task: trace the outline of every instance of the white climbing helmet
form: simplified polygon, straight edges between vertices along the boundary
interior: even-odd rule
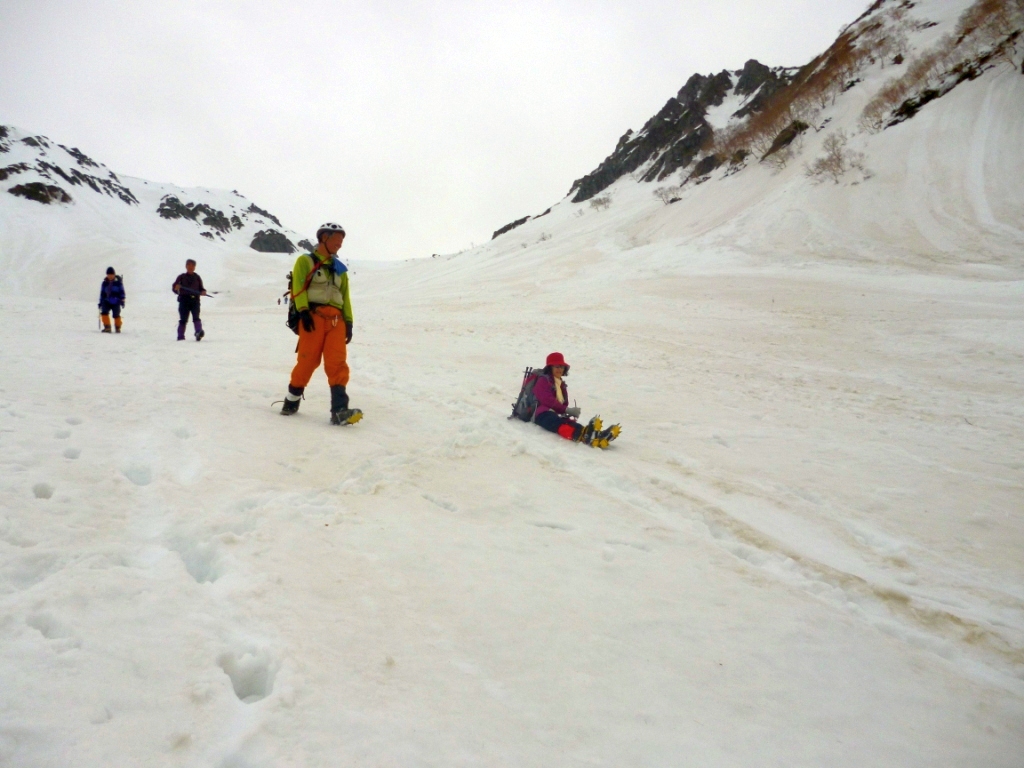
[[[326,234],[329,235],[338,232],[345,236],[345,230],[341,225],[334,223],[325,223],[318,228],[316,235],[317,242],[319,242],[322,236]]]

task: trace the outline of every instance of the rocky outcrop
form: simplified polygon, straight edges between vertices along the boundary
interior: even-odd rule
[[[8,190],[10,194],[45,204],[58,203],[68,203],[72,202],[71,196],[59,186],[53,185],[47,185],[40,182],[33,182],[14,186]]]
[[[72,185],[84,185],[90,187],[93,191],[106,194],[120,199],[128,205],[140,203],[130,189],[120,183],[119,179],[113,173],[109,173],[109,178],[103,178],[83,173],[77,169],[73,168],[68,171],[54,164],[41,160],[36,163],[35,169],[44,177],[53,180],[55,175]],[[28,144],[29,139],[22,140]]]
[[[162,218],[171,220],[184,218],[206,225],[219,232],[224,233],[230,231],[232,227],[232,223],[223,212],[215,209],[205,204],[188,203],[184,204],[176,197],[172,195],[165,195],[156,211]]]
[[[792,81],[786,70],[769,68],[755,60],[749,60],[743,69],[733,73],[726,71],[713,75],[694,74],[678,93],[635,135],[630,129],[621,137],[614,152],[589,174],[575,181],[570,190],[573,202],[583,202],[593,197],[624,176],[642,170],[641,181],[659,181],[694,162],[711,141],[715,131],[706,119],[709,108],[721,106],[727,96],[734,93],[750,99],[734,116],[742,117],[761,110],[774,93]],[[702,162],[709,164],[717,161],[706,158]]]
[[[0,181],[5,181],[11,176],[30,170],[31,166],[27,163],[22,162],[20,163],[16,163],[0,169]]]
[[[808,130],[810,127],[807,123],[797,120],[792,123],[786,128],[779,133],[768,150],[761,159],[763,160],[787,147],[795,141],[798,136]]]
[[[744,96],[754,96],[732,116],[740,120],[765,108],[768,102],[778,91],[791,83],[793,79],[791,71],[783,70],[773,70],[757,61],[752,59],[747,62],[739,74],[735,90],[737,94]]]
[[[247,208],[248,212],[260,215],[271,221],[279,227],[283,227],[279,219],[265,210],[260,208],[253,203]]]
[[[527,216],[510,223],[500,228],[493,233],[492,240],[501,235],[506,233],[530,220],[531,217]]]
[[[284,234],[272,229],[259,231],[254,237],[250,245],[251,248],[260,252],[273,253],[293,253],[297,250]]]
[[[307,239],[303,239],[298,242],[298,247],[308,253],[311,253],[316,249],[312,242]]]

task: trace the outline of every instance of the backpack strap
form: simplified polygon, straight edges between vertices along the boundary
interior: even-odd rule
[[[307,291],[315,274],[326,261],[320,261],[315,258],[313,254],[306,254],[314,263],[313,267],[308,274],[303,287],[299,292],[293,293],[291,298],[294,300],[296,298]]]

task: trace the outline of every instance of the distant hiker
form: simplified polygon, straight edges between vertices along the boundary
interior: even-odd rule
[[[207,295],[201,277],[195,272],[196,261],[190,258],[186,262],[186,272],[178,275],[171,289],[178,295],[179,313],[179,323],[177,331],[177,340],[184,340],[186,326],[190,313],[193,319],[196,341],[200,341],[205,335],[200,318],[200,297]]]
[[[114,267],[107,267],[105,278],[101,284],[98,307],[100,311],[103,325],[102,333],[111,333],[110,314],[113,314],[116,333],[121,333],[122,323],[120,315],[122,309],[125,305],[125,293],[121,276],[116,275]]]
[[[284,416],[297,413],[306,386],[322,360],[331,390],[331,423],[337,425],[354,424],[362,418],[362,411],[349,408],[349,397],[346,391],[350,373],[347,361],[347,344],[352,341],[353,321],[347,268],[336,255],[343,245],[345,230],[339,224],[327,223],[319,228],[316,235],[318,244],[313,253],[300,255],[293,266],[290,296],[296,313],[298,337],[297,362],[291,374],[288,392],[281,411]]]
[[[564,377],[568,375],[570,366],[566,363],[562,353],[554,352],[547,356],[543,370],[527,369],[519,397],[513,408],[513,415],[525,421],[533,421],[543,428],[568,440],[585,443],[594,447],[607,448],[610,442],[619,436],[621,429],[617,424],[605,429],[600,418],[596,415],[584,426],[576,420],[582,412],[580,408],[568,405],[568,392]]]

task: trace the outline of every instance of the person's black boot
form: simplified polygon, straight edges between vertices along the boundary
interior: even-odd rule
[[[297,388],[289,385],[288,390],[288,394],[285,399],[281,412],[282,415],[293,415],[298,411],[304,388]]]
[[[353,424],[361,420],[362,414],[361,410],[349,408],[349,398],[344,385],[336,385],[331,387],[331,423],[335,425],[344,425]]]

